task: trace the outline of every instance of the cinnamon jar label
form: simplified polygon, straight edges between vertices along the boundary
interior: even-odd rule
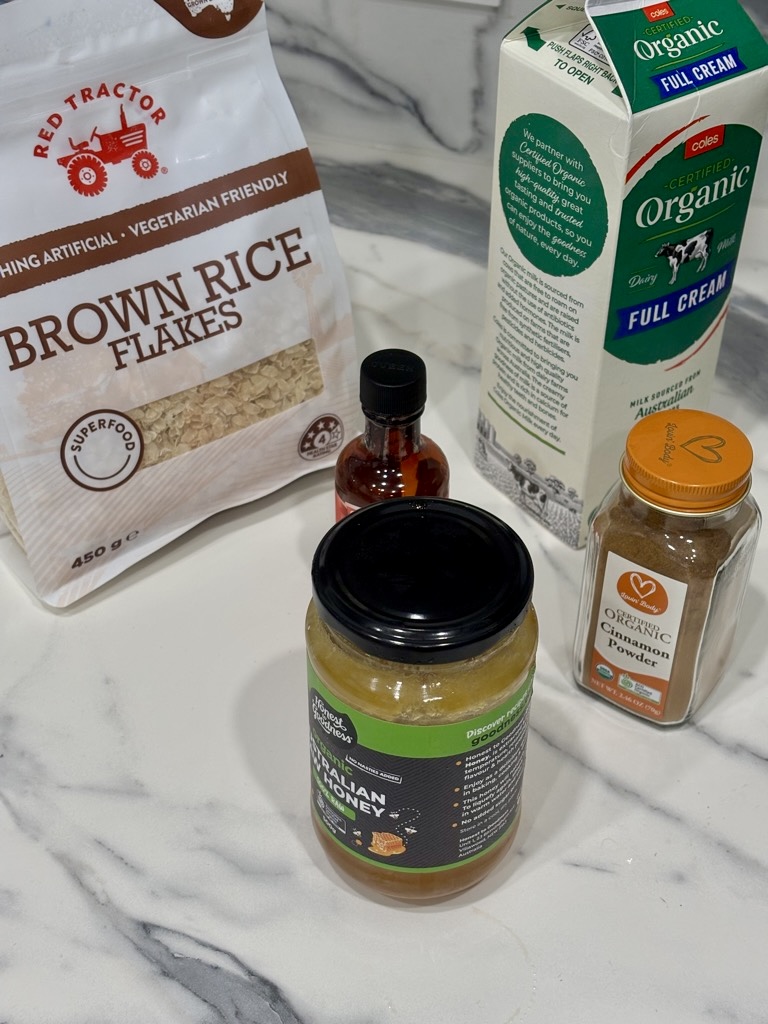
[[[643,567],[613,552],[608,552],[606,562],[587,687],[596,693],[643,716],[655,720],[663,719],[688,585],[656,572],[650,572]]]

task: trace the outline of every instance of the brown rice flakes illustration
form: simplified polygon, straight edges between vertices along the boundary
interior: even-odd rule
[[[144,442],[143,469],[225,437],[295,406],[321,393],[323,389],[323,379],[314,341],[310,339],[228,374],[134,409],[128,413],[141,430]]]

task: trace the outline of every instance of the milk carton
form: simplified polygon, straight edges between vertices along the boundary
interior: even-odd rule
[[[583,544],[589,516],[615,478],[626,434],[636,419],[663,408],[707,407],[768,109],[768,46],[736,0],[587,0],[587,4],[550,2],[542,4],[504,40],[501,50],[485,342],[476,459],[479,471],[573,547]]]

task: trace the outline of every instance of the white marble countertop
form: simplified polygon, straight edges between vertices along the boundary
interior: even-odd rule
[[[54,613],[37,604],[0,563],[0,1020],[5,1024],[186,1024],[300,1022],[304,1024],[508,1024],[761,1024],[768,1019],[768,843],[768,654],[765,637],[768,567],[768,537],[763,535],[737,643],[726,680],[692,725],[662,732],[581,694],[570,680],[569,657],[583,553],[567,549],[485,483],[471,464],[478,391],[484,272],[480,262],[407,239],[335,227],[352,290],[360,354],[385,345],[412,346],[428,361],[431,400],[423,424],[451,458],[453,496],[484,506],[512,524],[533,551],[541,637],[520,833],[503,866],[473,890],[439,906],[409,907],[365,897],[341,880],[327,864],[310,830],[303,623],[312,553],[332,518],[331,472],[323,470],[267,498],[208,522],[67,612]],[[755,496],[768,509],[768,369],[759,236],[753,230],[743,258],[712,406],[748,431],[756,450]]]
[[[319,133],[313,142],[353,300],[359,355],[390,344],[416,349],[427,361],[431,394],[423,428],[443,445],[451,463],[453,496],[483,506],[514,526],[532,551],[541,634],[520,831],[502,867],[477,887],[438,906],[410,907],[364,896],[341,879],[326,862],[310,828],[308,731],[303,627],[312,555],[333,516],[332,471],[319,471],[254,504],[217,516],[66,612],[47,610],[23,589],[0,556],[0,1024],[617,1024],[765,1024],[768,1019],[768,643],[768,531],[763,532],[733,657],[724,682],[691,725],[663,732],[577,691],[568,666],[584,552],[567,549],[488,484],[471,465],[479,385],[494,90],[499,39],[534,0],[442,4],[440,0],[270,0],[270,33],[283,76],[305,128]],[[756,452],[754,494],[768,512],[768,320],[765,231],[768,220],[768,153],[764,153],[757,200],[739,265],[712,407],[747,431]],[[423,59],[435,37],[451,59]],[[764,0],[746,3],[765,28]],[[390,147],[408,150],[398,163]]]

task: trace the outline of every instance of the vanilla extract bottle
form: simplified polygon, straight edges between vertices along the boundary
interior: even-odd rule
[[[348,443],[337,460],[335,480],[336,521],[360,508],[386,499],[402,497],[447,497],[449,490],[449,466],[445,455],[439,446],[421,432],[421,418],[427,401],[426,367],[419,355],[403,349],[383,349],[368,355],[362,362],[360,372],[360,399],[365,419],[364,431]]]

